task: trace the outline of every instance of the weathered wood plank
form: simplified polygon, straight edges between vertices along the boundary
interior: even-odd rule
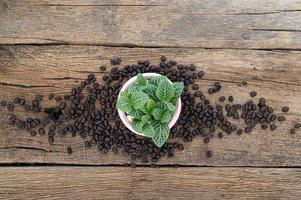
[[[17,94],[31,99],[36,94],[47,94],[51,93],[62,94],[69,92],[73,85],[78,81],[85,78],[89,72],[97,72],[100,65],[109,65],[109,58],[116,56],[121,56],[123,64],[135,63],[139,59],[148,59],[153,63],[157,63],[161,54],[165,54],[170,58],[186,64],[195,63],[198,69],[202,69],[206,71],[205,80],[199,80],[199,83],[204,90],[215,80],[221,80],[223,87],[222,92],[213,96],[211,101],[215,101],[219,95],[233,95],[236,102],[243,103],[247,100],[250,91],[257,90],[259,97],[264,96],[271,106],[275,107],[275,112],[280,114],[280,107],[287,105],[291,108],[287,116],[287,121],[281,124],[275,132],[264,131],[257,129],[252,134],[239,136],[231,135],[221,139],[215,138],[206,146],[199,138],[190,143],[186,143],[184,152],[177,152],[175,157],[170,159],[164,158],[159,164],[205,165],[224,166],[301,166],[301,134],[290,135],[289,130],[295,122],[301,120],[301,107],[300,103],[301,95],[301,51],[281,51],[229,50],[209,50],[181,48],[162,48],[157,49],[147,48],[116,48],[89,46],[1,46],[0,50],[0,99],[12,100]],[[81,138],[58,138],[53,145],[49,145],[46,138],[41,136],[33,137],[28,134],[6,124],[7,112],[0,109],[0,163],[7,163],[55,163],[90,164],[102,165],[107,164],[122,164],[130,160],[120,155],[114,156],[110,153],[104,156],[99,153],[96,147],[91,149],[86,149]],[[208,149],[213,150],[214,156],[210,159],[205,159],[204,152]],[[66,153],[66,146],[71,146],[75,152],[70,156]],[[22,109],[17,107],[18,116],[26,117]],[[243,80],[248,82],[248,86],[237,86]],[[43,105],[51,105],[50,101],[45,101]],[[102,73],[97,73],[97,77],[101,77]]]
[[[129,0],[124,2],[120,1],[81,1],[77,0],[71,1],[39,1],[33,0],[19,1],[2,0],[0,4],[0,43],[6,44],[13,43],[60,43],[113,45],[140,46],[164,46],[189,47],[228,48],[301,49],[301,4],[298,0],[266,1],[257,0],[251,1],[228,0],[206,1],[172,0],[142,1],[135,1]]]
[[[273,169],[231,168],[179,168],[175,169],[171,168],[137,168],[133,169],[127,168],[97,167],[74,167],[70,168],[66,167],[25,167],[19,167],[17,168],[1,168],[0,173],[0,199],[26,199],[30,200],[35,199],[140,199],[202,199],[294,199],[300,199],[301,193],[301,169]]]

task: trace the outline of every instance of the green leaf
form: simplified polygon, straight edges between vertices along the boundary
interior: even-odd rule
[[[157,100],[156,91],[156,87],[153,85],[148,85],[148,87],[144,88],[143,91],[145,93],[151,98],[156,101]]]
[[[150,121],[151,117],[152,116],[146,115],[144,115],[144,117],[143,115],[141,119],[144,124],[148,123]]]
[[[155,120],[162,121],[160,122],[165,123],[169,122],[172,116],[171,111],[167,110],[163,110],[159,108],[155,108],[152,113],[153,116]]]
[[[130,115],[136,119],[142,119],[142,117],[144,114],[142,111],[133,109],[130,114]]]
[[[164,110],[168,109],[167,105],[163,102],[156,102],[156,108],[161,108],[159,109]]]
[[[134,120],[132,124],[133,129],[139,133],[142,133],[143,131],[143,123],[139,120]]]
[[[155,131],[154,127],[149,123],[148,123],[144,125],[143,128],[143,134],[147,137],[153,138],[154,137],[156,132]]]
[[[177,83],[173,83],[173,86],[175,90],[174,96],[170,101],[175,104],[181,96],[184,88],[184,84],[181,82],[175,82]]]
[[[154,100],[149,98],[147,102],[146,107],[148,111],[152,111],[155,107],[155,101]]]
[[[160,120],[161,120],[161,117],[163,113],[163,110],[159,108],[155,108],[152,112],[153,117],[155,118],[153,119]]]
[[[169,79],[165,78],[163,79],[159,82],[158,87],[156,91],[156,96],[157,96],[159,100],[164,101],[168,101],[172,98],[173,98],[175,90],[173,86],[168,80]]]
[[[141,91],[140,90],[140,88],[136,85],[130,85],[127,91],[130,93],[133,93]]]
[[[139,73],[137,76],[137,81],[138,85],[142,86],[143,85],[144,86],[148,84],[148,80],[141,74]]]
[[[167,140],[169,136],[169,130],[167,124],[163,124],[157,121],[155,121],[154,123],[153,121],[153,125],[155,130],[155,136],[152,138],[153,142],[157,145],[155,146],[162,147]]]
[[[159,76],[157,76],[151,79],[150,82],[152,84],[155,86],[158,86],[159,82],[164,79],[167,78],[161,75]]]
[[[169,112],[171,111],[165,110],[162,114],[160,120],[162,123],[167,123],[171,120],[172,116],[173,115]]]
[[[169,102],[164,102],[164,103],[169,111],[174,112],[176,108],[174,104]]]
[[[116,107],[117,105],[117,108],[124,112],[129,113],[133,110],[131,103],[130,95],[128,94],[129,93],[123,92],[118,99],[117,103]]]
[[[148,114],[149,113],[146,107],[147,106],[145,106],[138,109],[139,110],[145,114]]]
[[[142,92],[138,91],[134,92],[133,92],[130,99],[132,101],[130,102],[133,108],[138,109],[144,107],[148,99],[148,95]]]

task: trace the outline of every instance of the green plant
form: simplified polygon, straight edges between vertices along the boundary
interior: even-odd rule
[[[170,130],[169,131],[168,124],[170,120],[171,120],[176,108],[176,103],[180,97],[182,93],[184,86],[183,82],[178,82],[172,83],[164,76],[157,76],[153,78],[148,80],[142,75],[138,73],[136,84],[129,86],[128,90],[121,93],[119,98],[117,102],[117,108],[134,118],[133,119],[132,124],[134,130],[142,134],[147,137],[152,138],[153,142],[159,147],[163,146],[168,139]]]

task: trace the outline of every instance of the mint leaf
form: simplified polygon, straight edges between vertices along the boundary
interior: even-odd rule
[[[153,121],[153,126],[155,130],[155,135],[152,139],[154,143],[155,143],[157,147],[162,147],[167,140],[169,136],[169,130],[167,124],[163,124],[157,121],[155,121],[154,123]]]
[[[155,120],[162,121],[160,122],[165,123],[169,122],[172,116],[171,112],[168,110],[163,110],[159,108],[155,108],[152,112],[152,114]]]
[[[121,92],[119,99],[118,97],[117,105],[116,105],[118,109],[124,112],[129,113],[131,112],[133,108],[132,109],[131,99],[129,94],[125,92],[123,92],[122,94]]]
[[[156,91],[156,87],[153,85],[148,85],[147,87],[143,89],[143,92],[149,96],[151,98],[156,101],[157,100]]]
[[[156,102],[156,107],[161,109],[164,110],[168,109],[167,105],[163,102]]]
[[[137,81],[138,85],[142,85],[140,86],[144,85],[143,86],[147,85],[148,81],[143,75],[139,73],[137,76]]]
[[[169,111],[174,112],[176,108],[174,104],[169,102],[164,102],[164,103]]]
[[[163,113],[163,110],[159,108],[155,108],[152,112],[153,117],[155,118],[153,119],[160,120],[161,120],[161,117]]]
[[[171,120],[172,116],[173,115],[169,112],[171,111],[165,110],[162,114],[160,120],[162,123],[167,123]]]
[[[141,91],[140,90],[140,88],[136,85],[130,85],[127,91],[130,93],[133,93]]]
[[[174,83],[173,84],[174,89],[175,93],[174,91],[174,96],[171,100],[171,102],[176,103],[179,97],[180,98],[181,96],[184,88],[184,84],[181,82],[176,82]]]
[[[172,98],[173,98],[175,90],[173,86],[168,80],[169,79],[165,78],[163,79],[159,82],[158,87],[156,91],[156,96],[157,96],[159,100],[164,101],[168,101]]]
[[[161,75],[159,76],[157,76],[151,79],[150,82],[152,84],[155,86],[158,86],[159,82],[164,79],[167,78]]]
[[[148,99],[148,95],[142,92],[138,91],[134,92],[133,92],[130,99],[132,101],[130,102],[132,106],[133,107],[136,109],[138,109],[144,107]]]
[[[152,111],[155,107],[155,101],[149,98],[147,102],[146,107],[148,111]]]
[[[148,123],[144,125],[143,128],[143,134],[148,137],[153,138],[155,136],[155,132],[156,134],[154,127],[150,124]]]
[[[148,115],[144,115],[144,117],[143,115],[141,119],[144,124],[148,123],[151,118],[152,117]]]
[[[143,123],[139,120],[134,120],[132,124],[133,129],[139,133],[142,133],[143,131]]]
[[[130,114],[130,115],[136,119],[141,119],[144,114],[142,111],[133,109]]]

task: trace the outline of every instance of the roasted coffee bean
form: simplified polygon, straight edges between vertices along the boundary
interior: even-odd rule
[[[31,136],[36,136],[36,131],[32,130],[30,133]]]
[[[104,66],[100,66],[99,70],[103,72],[107,70],[108,69]]]
[[[223,138],[223,133],[219,132],[218,135],[219,138]]]
[[[0,100],[2,101],[0,103],[2,107],[5,107],[7,104],[8,103],[4,100]]]
[[[36,95],[35,98],[36,101],[42,101],[42,97],[43,99],[42,95]]]
[[[71,147],[67,147],[67,152],[68,154],[72,154],[73,152],[72,148]]]
[[[268,128],[268,125],[265,123],[261,125],[261,128],[265,130],[266,129]]]
[[[116,58],[112,58],[111,60],[111,64],[114,65],[120,65],[121,63],[121,58],[117,57]]]
[[[236,133],[237,135],[241,135],[243,131],[242,129],[237,129]]]
[[[294,128],[293,127],[290,131],[291,134],[295,134],[296,133],[296,129]]]
[[[274,131],[275,130],[277,129],[277,125],[273,124],[270,125],[270,130]]]
[[[278,121],[285,121],[287,119],[283,116],[278,116]]]
[[[233,96],[229,96],[228,99],[229,102],[233,102],[234,99]]]
[[[162,55],[160,59],[162,63],[163,62],[166,62],[167,60],[166,56],[164,55]]]
[[[48,142],[51,144],[54,143],[54,137],[53,136],[49,136],[48,138]]]
[[[297,129],[301,128],[301,123],[296,123],[294,127]]]
[[[46,133],[44,128],[39,128],[38,132],[40,136],[41,135],[42,136],[46,134],[44,133]]]
[[[193,90],[198,90],[199,89],[199,85],[197,84],[193,84],[192,87]]]
[[[18,104],[20,100],[20,98],[19,97],[15,97],[14,102],[14,104]]]
[[[283,107],[282,110],[282,112],[286,112],[285,113],[289,111],[289,107]]]
[[[252,91],[251,93],[250,91],[250,96],[253,97],[257,96],[257,92],[256,91]]]
[[[56,96],[53,94],[49,94],[48,99],[51,100]]]
[[[207,158],[211,158],[212,156],[213,155],[211,150],[207,150],[209,151],[206,151],[206,156]]]
[[[7,109],[9,112],[13,112],[14,110],[14,105],[12,103],[8,103],[7,105]]]
[[[226,96],[221,96],[220,98],[219,96],[219,101],[222,102],[224,102],[226,98],[224,97]]]

